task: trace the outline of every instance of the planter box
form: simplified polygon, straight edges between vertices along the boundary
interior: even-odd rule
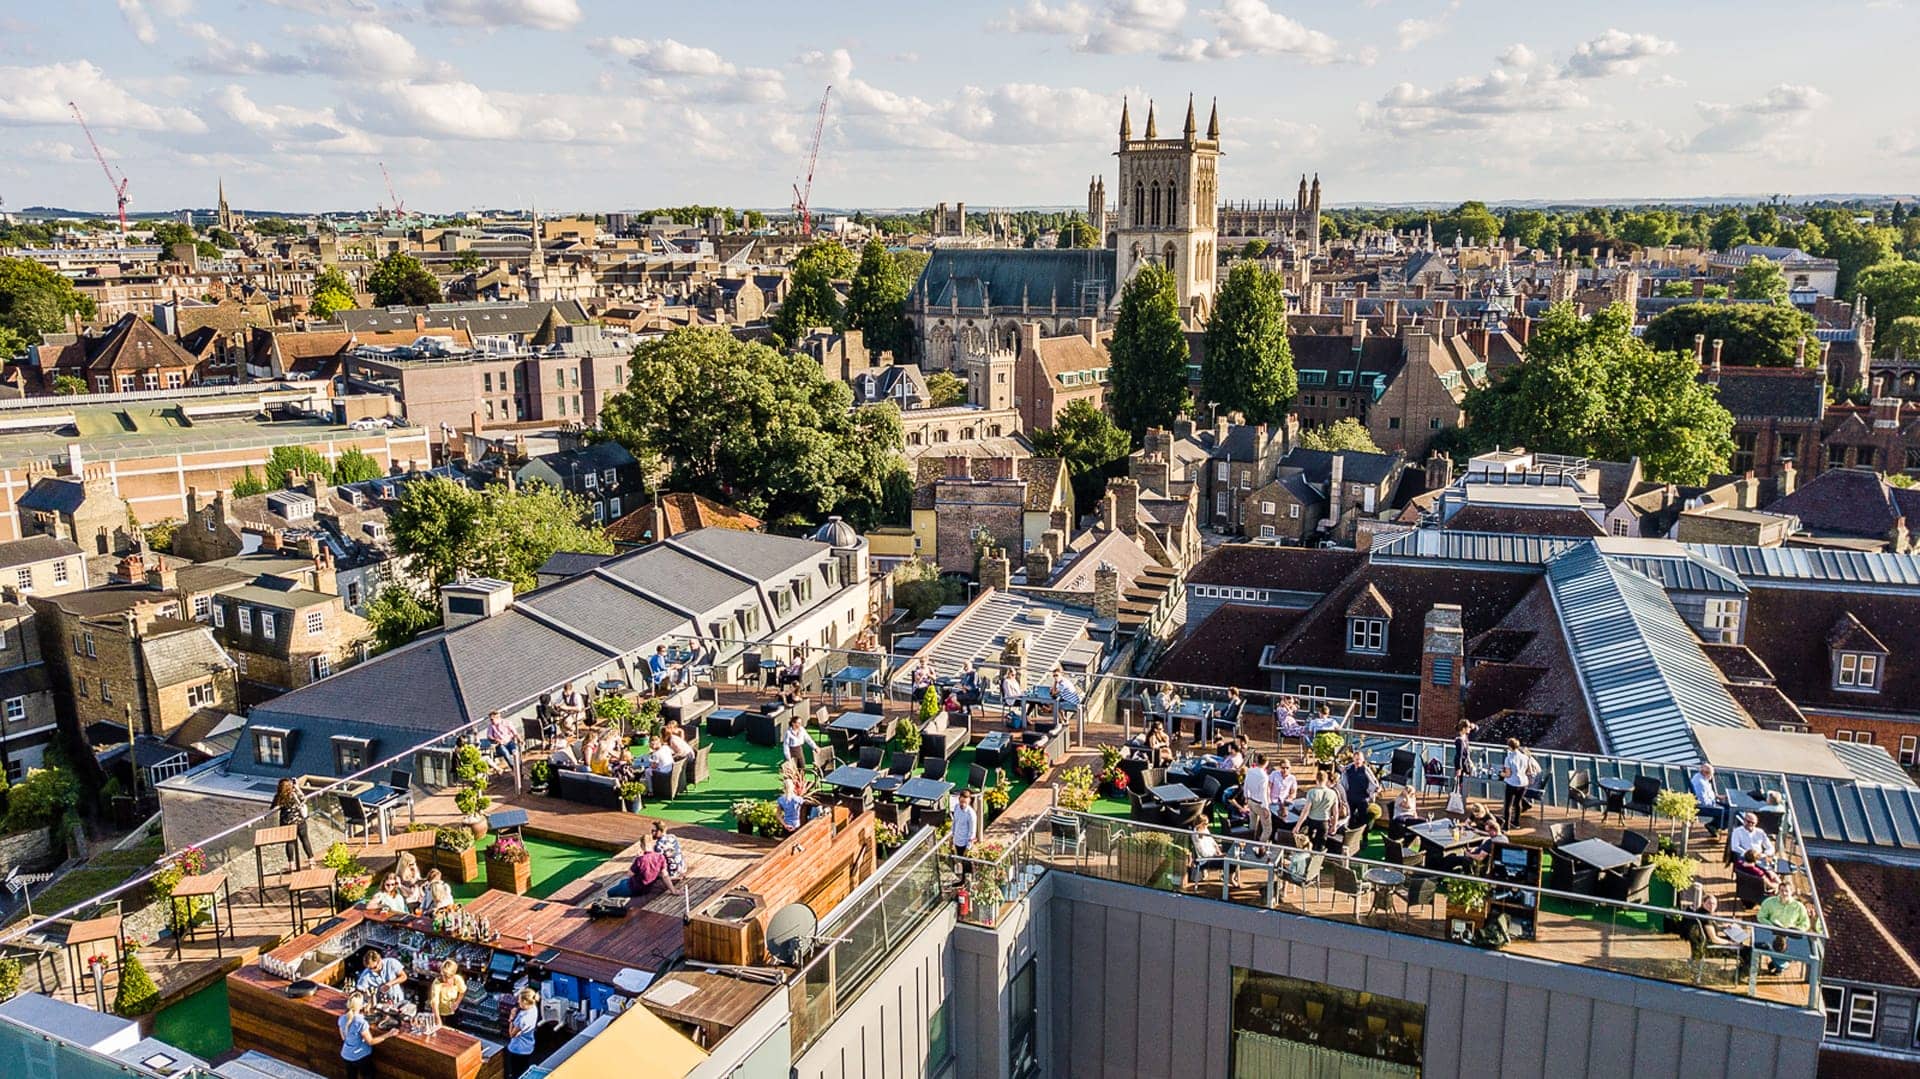
[[[489,858],[484,862],[488,889],[506,891],[518,895],[525,893],[530,885],[530,859],[515,862]]]
[[[434,863],[452,883],[470,883],[482,878],[476,850],[472,849],[457,852],[436,848],[432,851]]]

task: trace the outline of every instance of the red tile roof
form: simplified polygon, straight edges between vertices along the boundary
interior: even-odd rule
[[[1824,973],[1833,978],[1920,990],[1920,904],[1912,900],[1920,890],[1920,868],[1816,859],[1816,883],[1828,922],[1829,940]]]

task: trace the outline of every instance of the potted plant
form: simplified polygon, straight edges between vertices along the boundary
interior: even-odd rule
[[[1128,788],[1129,781],[1126,773],[1119,768],[1123,754],[1118,746],[1102,745],[1100,749],[1102,757],[1102,762],[1097,776],[1099,793],[1102,797],[1113,798],[1123,798]]]
[[[997,783],[984,789],[983,794],[983,801],[989,817],[1006,809],[1012,798],[1012,786],[1009,778],[1002,774]]]
[[[1323,731],[1313,737],[1310,747],[1314,758],[1323,766],[1331,764],[1345,746],[1346,741],[1343,735],[1335,731]]]
[[[900,750],[917,756],[923,742],[923,736],[921,725],[917,723],[908,723],[903,725],[898,734],[897,739]]]
[[[1485,881],[1454,878],[1447,881],[1446,890],[1447,900],[1446,909],[1449,922],[1462,921],[1477,929],[1485,920],[1490,892],[1490,887]]]
[[[1049,762],[1045,750],[1035,745],[1019,749],[1016,754],[1016,766],[1027,781],[1034,781],[1047,769]]]
[[[759,835],[769,838],[781,838],[785,831],[778,804],[771,800],[760,800],[755,803],[751,815],[755,823],[755,830]]]
[[[1184,875],[1186,851],[1177,849],[1171,836],[1163,832],[1143,830],[1125,833],[1117,842],[1117,871],[1120,880],[1140,886],[1179,890],[1179,882]]]
[[[475,838],[470,828],[459,826],[442,826],[435,829],[435,861],[437,866],[459,883],[469,883],[479,879],[481,874],[475,850]]]
[[[335,886],[336,895],[342,904],[350,905],[364,898],[371,884],[371,873],[357,858],[344,842],[335,842],[322,854],[320,865],[334,869],[336,873]]]
[[[971,863],[968,887],[972,911],[969,917],[975,921],[990,925],[996,923],[1000,907],[1007,901],[1006,890],[1009,880],[1008,867],[1005,860],[1006,848],[1004,844],[992,842],[978,842],[968,852],[967,857]]]
[[[634,722],[637,711],[633,701],[623,695],[615,694],[608,694],[599,697],[593,703],[591,711],[595,719],[601,723],[614,725],[637,737],[642,736]]]
[[[517,895],[524,894],[530,885],[531,856],[520,837],[512,835],[503,835],[496,838],[486,855],[486,878],[489,889],[507,891]]]
[[[754,812],[758,801],[754,799],[740,799],[732,803],[731,810],[739,835],[752,835],[755,830]]]
[[[1095,778],[1092,769],[1083,765],[1063,769],[1060,775],[1060,784],[1056,792],[1056,804],[1062,809],[1083,813],[1090,810],[1097,796]]]
[[[19,960],[11,957],[0,957],[0,1003],[11,999],[18,994],[20,988],[22,968]]]
[[[123,953],[118,989],[112,1004],[114,1014],[129,1018],[143,1016],[153,1011],[160,1002],[160,991],[137,955],[137,946],[129,942]]]
[[[453,761],[453,770],[455,777],[461,784],[468,785],[480,784],[484,786],[492,775],[492,764],[486,753],[476,743],[466,742],[457,747]]]
[[[1680,837],[1679,847],[1682,853],[1686,851],[1692,823],[1698,816],[1699,804],[1690,791],[1674,790],[1664,790],[1656,797],[1653,808],[1656,816],[1673,822],[1669,835],[1677,831]]]
[[[875,826],[875,841],[878,857],[883,860],[899,847],[905,841],[905,835],[901,830],[885,822],[877,822]]]
[[[619,784],[616,792],[624,809],[637,814],[641,812],[648,787],[646,783],[639,779],[629,779]]]
[[[550,789],[554,771],[552,764],[547,760],[540,760],[532,763],[529,767],[529,789],[532,794],[542,796],[547,795]]]
[[[1651,859],[1654,880],[1670,888],[1675,897],[1687,890],[1693,883],[1699,862],[1690,856],[1670,854],[1654,854]]]
[[[459,789],[454,796],[455,805],[475,840],[487,834],[488,826],[486,811],[492,802],[484,784],[470,784]]]

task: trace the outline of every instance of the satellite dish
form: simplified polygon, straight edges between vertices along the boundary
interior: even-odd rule
[[[818,927],[818,919],[814,911],[803,902],[795,902],[776,912],[770,920],[766,935],[768,951],[777,961],[790,966],[799,966],[810,952]]]

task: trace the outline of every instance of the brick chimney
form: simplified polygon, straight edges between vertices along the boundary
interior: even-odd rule
[[[1524,347],[1529,343],[1533,321],[1528,315],[1518,314],[1507,319],[1507,327],[1519,343]]]
[[[1903,515],[1896,518],[1889,532],[1889,551],[1893,553],[1906,553],[1909,548],[1909,532],[1907,518]]]
[[[1451,737],[1464,715],[1464,637],[1461,606],[1455,604],[1435,604],[1424,617],[1417,728],[1419,734],[1426,737],[1442,738]]]
[[[1777,493],[1779,498],[1783,498],[1793,493],[1797,488],[1797,468],[1792,461],[1782,463],[1776,478]]]
[[[1382,322],[1386,332],[1390,333],[1397,329],[1399,318],[1399,301],[1395,299],[1387,299],[1382,306]]]
[[[1344,454],[1338,450],[1331,454],[1330,475],[1327,492],[1328,504],[1327,513],[1330,531],[1338,533],[1343,515],[1344,499],[1343,483],[1344,477]]]
[[[1711,362],[1711,380],[1717,384],[1720,379],[1722,371],[1722,355],[1724,343],[1722,339],[1714,339],[1712,343]]]
[[[1131,477],[1119,477],[1108,480],[1109,491],[1115,499],[1115,528],[1129,536],[1137,534],[1139,527],[1138,503],[1139,499],[1139,483]]]
[[[1094,574],[1093,603],[1095,620],[1117,620],[1119,600],[1119,572],[1110,562],[1102,561],[1096,568]]]
[[[1018,338],[1021,354],[1027,354],[1037,352],[1037,347],[1041,337],[1041,324],[1037,322],[1024,322],[1019,325],[1018,332]]]
[[[1116,526],[1117,503],[1115,494],[1110,488],[1103,497],[1100,504],[1099,519],[1099,526],[1102,532],[1112,532]]]
[[[1039,540],[1038,546],[1048,552],[1056,561],[1063,557],[1065,552],[1065,532],[1059,529],[1049,528],[1042,533]]]
[[[1037,544],[1027,550],[1024,563],[1027,584],[1035,586],[1042,585],[1051,577],[1054,566],[1054,556],[1045,546]]]
[[[1092,317],[1080,317],[1076,319],[1077,332],[1091,344],[1098,346],[1098,337],[1097,320]]]
[[[261,550],[276,552],[282,549],[284,545],[284,537],[278,529],[267,529],[262,533]]]
[[[1009,587],[1010,577],[1010,563],[1004,548],[992,546],[983,554],[980,566],[980,583],[983,589],[991,588],[1005,591]]]
[[[1706,369],[1705,354],[1705,346],[1706,338],[1704,334],[1697,333],[1694,337],[1694,357],[1697,367],[1702,370]]]
[[[138,548],[125,554],[121,559],[117,567],[117,575],[128,582],[140,582],[145,580],[146,570],[144,554]]]
[[[167,592],[177,591],[177,572],[166,556],[155,554],[155,565],[145,568],[144,581],[149,587]]]
[[[312,555],[314,578],[314,591],[329,595],[339,595],[337,572],[331,551],[326,546],[319,546],[317,552]]]
[[[1453,460],[1447,455],[1436,451],[1430,454],[1425,465],[1425,488],[1430,491],[1444,488],[1450,485],[1453,477]]]

